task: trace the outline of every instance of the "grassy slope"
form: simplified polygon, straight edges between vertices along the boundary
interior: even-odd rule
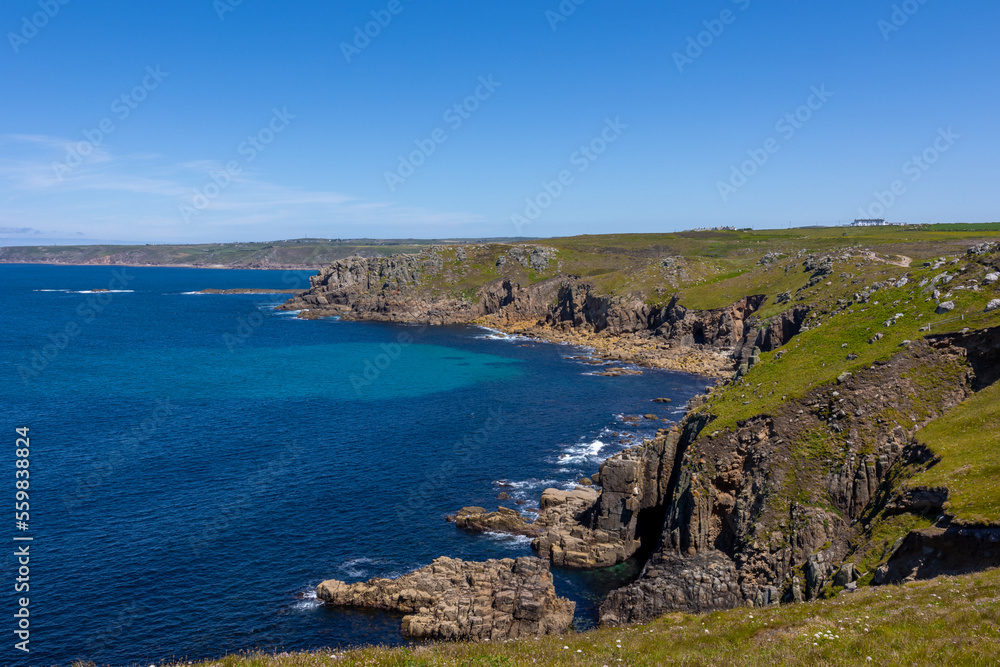
[[[459,665],[503,666],[508,665],[710,665],[756,666],[787,665],[995,665],[1000,651],[1000,569],[979,574],[937,579],[898,587],[868,588],[833,600],[759,609],[738,609],[704,615],[672,614],[644,626],[595,630],[566,636],[490,644],[432,644],[416,648],[373,648],[344,653],[329,651],[282,656],[264,655],[236,656],[200,663],[197,667],[310,667],[324,665],[385,665],[390,666]]]
[[[963,521],[995,523],[1000,521],[1000,458],[1000,384],[996,383],[978,393],[919,433],[917,438],[941,458],[941,462],[909,481],[910,486],[946,487],[951,491],[945,508]]]

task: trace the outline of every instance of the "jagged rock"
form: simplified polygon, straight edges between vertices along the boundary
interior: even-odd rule
[[[988,254],[1000,250],[1000,242],[984,242],[971,247],[967,250],[967,254],[974,255]]]
[[[792,585],[791,590],[792,601],[799,603],[804,601],[804,597],[801,586],[801,581],[798,577],[794,577]]]
[[[405,613],[401,626],[404,635],[419,638],[474,641],[508,639],[565,633],[572,623],[576,603],[556,596],[548,563],[538,558],[523,558],[469,562],[443,557],[437,559],[430,565],[396,579],[373,579],[363,583],[348,584],[337,580],[324,581],[317,588],[317,597],[327,605],[357,607]]]
[[[856,571],[853,563],[843,563],[836,573],[833,580],[833,585],[845,588],[851,583],[856,581],[859,577]]]
[[[901,492],[887,504],[887,509],[896,512],[908,512],[920,515],[938,515],[942,513],[944,505],[949,495],[949,490],[944,487],[929,488],[925,487],[906,489]]]
[[[496,266],[501,269],[510,259],[523,267],[532,269],[539,272],[547,271],[551,261],[557,258],[557,250],[553,248],[537,246],[531,247],[519,246],[515,246],[508,251],[506,255],[502,255],[497,259]]]
[[[458,528],[471,532],[501,532],[520,535],[535,536],[539,534],[540,530],[532,524],[528,523],[520,512],[504,507],[498,507],[497,512],[489,512],[480,507],[464,507],[455,514],[455,523]]]
[[[663,464],[671,473],[665,519],[658,547],[638,581],[610,594],[600,612],[604,623],[643,622],[672,610],[697,611],[770,601],[770,587],[783,587],[791,598],[811,599],[821,593],[846,557],[849,541],[860,524],[856,521],[877,502],[892,471],[927,460],[926,450],[913,442],[913,436],[902,427],[876,418],[889,408],[907,414],[919,405],[930,420],[965,399],[972,388],[965,382],[949,383],[929,391],[915,383],[925,374],[952,372],[980,363],[973,358],[1000,352],[968,335],[961,344],[984,349],[974,354],[957,348],[954,335],[916,342],[883,363],[857,370],[850,381],[835,388],[825,384],[800,399],[784,403],[773,413],[744,420],[735,431],[716,431],[706,436],[684,422],[674,461]],[[793,443],[811,433],[844,431],[848,445],[798,462]],[[794,586],[794,574],[801,569],[805,576],[804,586]],[[838,407],[833,413],[825,412],[831,404]]]
[[[992,272],[987,274],[984,278],[984,283],[988,285],[993,284],[1000,281],[1000,273]]]
[[[984,312],[992,312],[996,310],[1000,309],[1000,299],[993,299],[987,305]]]
[[[647,564],[642,580],[630,586],[612,591],[600,608],[600,622],[604,625],[619,625],[629,623],[640,623],[672,611],[705,612],[739,606],[743,600],[736,570],[733,562],[721,554],[708,554],[685,557],[670,555],[657,556]]]
[[[879,585],[926,579],[942,575],[956,575],[1000,566],[1000,526],[964,526],[951,524],[945,521],[933,527],[908,533],[895,544],[890,557],[877,571],[873,582]]]

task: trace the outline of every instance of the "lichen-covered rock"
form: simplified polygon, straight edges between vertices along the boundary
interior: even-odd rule
[[[417,638],[478,641],[520,638],[565,633],[572,623],[576,603],[556,595],[548,563],[538,558],[521,558],[470,562],[444,557],[437,559],[430,565],[395,579],[372,579],[367,582],[350,584],[336,580],[323,581],[317,588],[317,597],[327,605],[357,607],[405,613],[401,626],[403,634]]]

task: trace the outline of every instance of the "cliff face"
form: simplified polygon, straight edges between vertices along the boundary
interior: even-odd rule
[[[888,504],[892,487],[887,481],[904,466],[927,460],[927,454],[914,440],[915,429],[962,401],[972,390],[974,375],[961,348],[918,342],[886,363],[845,379],[841,384],[816,390],[801,400],[785,403],[777,414],[753,417],[731,433],[705,435],[690,427],[678,444],[676,481],[670,491],[669,506],[658,548],[637,583],[613,592],[601,608],[602,623],[644,622],[672,610],[706,611],[746,604],[765,605],[784,599],[815,598],[836,572],[863,515],[869,515]],[[961,378],[928,388],[926,378],[935,376]],[[900,414],[911,420],[909,429],[896,424]],[[835,433],[837,437],[823,438],[820,433]]]
[[[311,277],[311,289],[282,305],[285,310],[302,310],[305,317],[339,316],[350,319],[439,324],[471,323],[475,321],[502,326],[526,321],[561,331],[575,330],[608,336],[634,334],[671,342],[684,347],[736,351],[734,362],[750,357],[754,346],[765,352],[777,348],[798,332],[809,309],[800,306],[767,322],[757,322],[753,315],[767,300],[762,296],[748,296],[725,308],[705,311],[691,311],[673,299],[663,306],[650,305],[637,296],[600,294],[585,280],[564,274],[526,285],[501,277],[477,288],[471,298],[459,299],[431,285],[442,278],[443,264],[439,249],[433,248],[424,253],[375,258],[353,257],[338,261]],[[515,248],[498,260],[498,266],[515,261],[526,267],[540,268],[554,260],[546,250]]]

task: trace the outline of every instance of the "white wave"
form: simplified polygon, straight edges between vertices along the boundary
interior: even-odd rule
[[[515,535],[499,532],[488,531],[481,533],[492,541],[497,542],[506,546],[518,546],[516,547],[530,546],[533,538],[523,535]]]
[[[601,451],[608,445],[597,438],[589,443],[584,443],[571,447],[565,452],[561,454],[558,458],[560,464],[584,463],[599,458]]]
[[[366,557],[361,557],[348,560],[341,564],[338,569],[351,577],[356,577],[361,578],[366,577],[369,569],[363,566],[381,564],[383,561]]]
[[[54,289],[35,289],[34,292],[58,292],[62,293],[85,294],[108,293],[133,293],[135,290],[112,290],[108,289],[88,290]]]
[[[292,608],[297,611],[308,611],[324,605],[322,601],[318,599],[315,587],[309,587],[300,592],[297,596],[299,598]]]
[[[71,293],[82,294],[111,293],[134,293],[134,290],[112,290],[80,290],[70,291]]]
[[[519,341],[532,341],[533,339],[527,336],[516,334],[511,334],[498,330],[483,326],[475,327],[486,331],[487,333],[475,336],[473,338],[480,340],[498,340],[512,342]]]
[[[519,490],[543,487],[544,486],[552,486],[558,482],[550,479],[544,480],[533,478],[531,479],[515,482],[503,479],[494,482],[494,485],[502,489],[512,489]]]

